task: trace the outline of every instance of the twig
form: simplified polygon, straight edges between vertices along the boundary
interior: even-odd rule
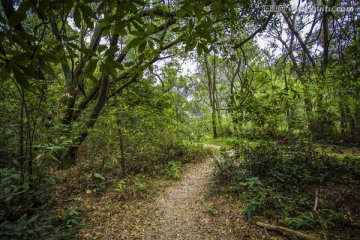
[[[315,194],[315,199],[313,211],[316,212],[317,212],[318,203],[319,193],[319,189],[316,189]]]
[[[289,234],[301,239],[308,240],[320,240],[320,239],[314,236],[300,232],[294,230],[279,226],[273,225],[268,224],[260,222],[256,222],[256,225],[260,227],[265,228],[269,230],[275,231],[286,234]]]

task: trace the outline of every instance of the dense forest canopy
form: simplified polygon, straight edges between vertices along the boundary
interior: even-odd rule
[[[101,180],[103,169],[116,167],[124,178],[130,172],[152,171],[176,158],[191,155],[186,144],[215,138],[243,136],[276,140],[305,137],[315,142],[359,146],[360,142],[360,30],[359,2],[350,0],[295,1],[175,0],[154,1],[136,0],[22,0],[1,0],[0,17],[0,163],[2,180],[0,190],[6,198],[0,198],[0,208],[1,220],[18,218],[47,199],[49,193],[44,193],[52,172],[82,164],[93,179]],[[14,209],[21,201],[19,196],[24,196],[29,205]],[[185,72],[185,62],[190,65],[191,71]]]

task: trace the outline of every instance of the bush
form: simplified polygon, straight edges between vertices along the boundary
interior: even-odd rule
[[[178,162],[170,161],[166,166],[164,172],[165,177],[170,179],[179,180],[181,177],[181,173],[180,175],[179,169],[181,166],[182,165]]]
[[[24,180],[21,173],[13,169],[2,168],[0,171],[0,235],[0,239],[74,239],[80,226],[80,211],[75,215],[73,208],[72,212],[63,211],[63,214],[54,214],[52,207],[52,202],[51,198],[53,187],[57,180],[53,175],[45,174],[35,168],[31,176],[31,180],[25,177]]]
[[[246,206],[243,212],[247,217],[251,217],[255,215],[276,215],[279,220],[293,225],[296,227],[307,225],[301,222],[311,215],[302,213],[312,209],[313,199],[313,194],[312,189],[316,186],[330,182],[348,182],[360,180],[360,161],[352,159],[348,157],[341,160],[333,156],[318,153],[308,141],[304,140],[291,141],[287,146],[275,141],[266,141],[262,140],[255,142],[248,142],[243,140],[235,141],[233,147],[236,153],[231,153],[228,151],[222,151],[221,157],[215,161],[215,179],[219,182],[228,182],[228,191],[236,194],[241,195],[244,200]],[[328,226],[336,214],[325,209],[322,209],[317,217],[307,221],[311,224],[315,223]],[[306,194],[310,189],[311,195]],[[277,212],[273,212],[276,208]]]

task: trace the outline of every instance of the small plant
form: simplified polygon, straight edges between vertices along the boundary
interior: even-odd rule
[[[136,189],[140,191],[140,192],[144,192],[146,191],[148,187],[146,181],[146,179],[142,177],[136,177],[135,180],[135,185]]]
[[[181,163],[172,161],[168,163],[165,168],[165,177],[170,179],[179,180],[181,177],[181,173],[180,175],[179,168],[181,167]]]
[[[66,211],[63,213],[66,220],[66,223],[67,227],[72,228],[77,226],[81,226],[82,224],[81,219],[81,215],[82,209],[78,208],[79,209],[71,209],[68,211]]]
[[[114,190],[119,191],[124,191],[126,187],[126,185],[124,181],[122,180],[118,182],[116,186],[116,189]]]
[[[250,218],[254,215],[263,211],[265,207],[266,202],[266,198],[268,194],[267,190],[261,182],[258,177],[252,177],[254,178],[249,178],[244,182],[239,182],[229,187],[230,192],[231,191],[238,192],[242,192],[242,195],[245,201],[245,208],[242,213],[247,217]]]
[[[316,222],[316,217],[313,212],[308,211],[303,213],[295,217],[286,217],[281,221],[288,225],[293,226],[298,229],[301,228],[305,227],[309,227],[312,228],[312,224]]]
[[[211,203],[206,203],[205,206],[206,213],[207,212],[211,214],[213,213],[214,209],[214,205]]]
[[[106,180],[106,179],[102,174],[95,172],[88,174],[87,178],[90,182],[90,186],[96,188],[105,188]]]

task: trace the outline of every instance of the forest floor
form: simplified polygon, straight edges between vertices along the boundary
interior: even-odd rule
[[[85,174],[83,168],[77,167],[63,173],[64,182],[58,188],[54,197],[57,202],[57,208],[73,213],[68,220],[84,220],[84,226],[79,233],[79,239],[274,239],[279,240],[287,238],[280,234],[254,226],[256,221],[269,222],[262,218],[246,219],[241,213],[245,207],[240,197],[227,192],[228,187],[214,182],[213,173],[214,169],[212,163],[214,159],[208,156],[202,159],[194,159],[194,162],[182,165],[181,170],[181,178],[177,180],[167,179],[159,174],[140,174],[123,179],[114,168],[104,170],[103,175],[107,177],[94,182]],[[337,209],[341,212],[346,212],[356,220],[358,216],[359,187],[356,183],[344,185],[339,184],[318,186],[321,190],[322,200],[331,203],[332,209]],[[334,239],[356,239],[348,236],[356,236],[356,232],[349,228],[336,228],[333,233]],[[347,149],[334,149],[338,152],[348,152]],[[359,152],[352,149],[351,154],[359,154]],[[333,154],[332,149],[326,148],[329,153]],[[208,144],[207,147],[217,147]],[[269,218],[270,223],[275,221]],[[341,206],[336,208],[333,204]]]
[[[244,218],[240,213],[244,206],[242,202],[228,195],[218,194],[212,190],[211,176],[212,172],[212,158],[209,157],[198,162],[185,165],[182,170],[182,176],[180,180],[166,180],[162,178],[147,180],[147,185],[153,189],[148,189],[142,194],[137,193],[132,197],[123,199],[115,189],[117,179],[102,191],[86,190],[73,191],[70,198],[81,205],[86,219],[86,227],[80,231],[79,239],[268,239],[264,230],[256,227]]]

